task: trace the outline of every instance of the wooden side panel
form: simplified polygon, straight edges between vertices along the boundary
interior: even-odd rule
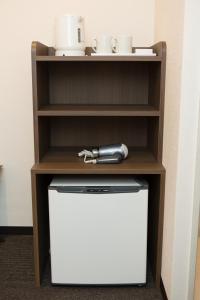
[[[157,288],[161,287],[160,286],[161,274],[162,254],[163,236],[163,232],[164,214],[164,209],[165,191],[165,171],[164,173],[160,175],[160,186],[159,203],[158,210],[159,208],[158,219],[158,226],[157,245],[157,250],[156,269],[156,278],[155,280]]]
[[[162,249],[162,245],[163,237],[162,239],[163,229],[164,203],[164,196],[165,176],[165,172],[159,175],[148,176],[147,180],[148,180],[150,188],[149,193],[149,204],[148,221],[149,219],[148,226],[148,257],[151,265],[153,277],[155,281],[157,287],[159,288],[160,284],[161,274],[161,269]]]
[[[48,97],[47,89],[46,76],[44,76],[44,69],[38,70],[36,60],[36,56],[39,55],[48,55],[48,47],[38,42],[33,41],[32,44],[31,52],[32,56],[32,80],[33,100],[33,109],[34,129],[34,142],[35,158],[35,162],[39,162],[40,158],[39,157],[39,130],[38,125],[37,110],[39,106],[39,102],[38,97],[43,100],[45,93]],[[42,77],[44,80],[44,84],[42,87]]]
[[[32,51],[32,55],[35,59],[37,55],[38,56],[48,55],[49,49],[47,46],[37,41],[33,41],[31,47]]]
[[[154,46],[160,49],[156,51],[160,51],[160,55],[162,56],[161,68],[160,73],[160,93],[159,97],[160,101],[159,100],[160,106],[159,104],[160,114],[159,124],[158,133],[158,161],[161,162],[162,162],[163,147],[163,134],[164,116],[164,110],[165,92],[165,85],[166,67],[166,51],[167,51],[165,42],[161,42]]]
[[[34,249],[34,255],[35,277],[35,283],[38,288],[41,283],[42,278],[48,255],[49,257],[49,226],[48,203],[48,186],[52,177],[47,175],[43,176],[32,173],[32,194],[33,216],[33,227]]]
[[[39,227],[38,216],[37,193],[36,174],[32,173],[31,177],[32,181],[32,206],[33,224],[33,235],[34,253],[34,260],[35,278],[35,283],[36,287],[39,287],[40,285],[41,276],[40,271],[40,262],[39,243]]]
[[[163,58],[165,58],[166,44],[165,42],[161,41],[157,43],[152,46],[151,48],[153,48],[155,53],[157,53],[157,55]]]

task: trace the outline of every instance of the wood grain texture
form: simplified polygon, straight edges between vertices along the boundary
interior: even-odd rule
[[[33,236],[34,254],[34,261],[35,279],[35,284],[37,288],[38,286],[39,288],[41,279],[40,266],[40,257],[41,253],[39,251],[39,240],[38,233],[39,229],[38,218],[37,210],[38,212],[37,199],[37,191],[36,180],[36,176],[33,172],[31,177],[32,181],[32,205],[33,223]]]
[[[33,212],[33,229],[34,251],[34,255],[35,277],[35,284],[38,288],[41,283],[42,277],[46,264],[47,259],[49,255],[49,226],[48,203],[48,186],[52,177],[46,176],[36,176],[32,171],[32,190]]]
[[[36,174],[153,174],[159,174],[163,173],[165,169],[161,164],[157,163],[136,163],[138,162],[126,164],[125,162],[119,165],[114,165],[110,166],[106,165],[90,165],[81,163],[65,162],[59,162],[55,163],[55,162],[50,163],[42,162],[38,164],[35,164],[32,169],[32,172]]]
[[[38,50],[36,49],[39,48],[39,45],[37,45],[37,42],[33,42],[32,45],[32,49],[31,53],[32,59],[32,86],[33,104],[33,110],[34,134],[34,153],[35,161],[38,162],[39,162],[39,158],[38,143],[38,119],[36,113],[36,112],[38,108],[37,88],[37,77],[36,58],[36,54]]]
[[[148,103],[158,109],[160,109],[160,100],[161,78],[161,68],[162,62],[159,64],[152,63],[151,66],[151,68],[149,68],[149,84],[148,99]]]
[[[51,56],[45,55],[47,56],[38,56],[36,57],[36,61],[50,62],[107,62],[111,61],[122,62],[132,62],[136,61],[143,62],[158,62],[162,60],[162,58],[158,56]]]
[[[43,118],[42,120],[40,119],[37,120],[38,127],[37,140],[37,144],[36,144],[38,156],[39,156],[38,161],[38,162],[42,160],[43,156],[47,153],[50,145],[50,133],[51,135],[50,128],[50,123],[48,118]]]
[[[74,146],[83,147],[88,147],[104,145],[109,144],[124,143],[129,147],[147,147],[147,130],[148,122],[146,118],[141,118],[115,117],[109,118],[111,117],[93,117],[87,118],[83,117],[75,118],[65,118],[60,117],[56,118],[50,118],[51,136],[51,147],[64,147],[68,146],[70,147]]]
[[[71,163],[75,163],[83,165],[83,159],[77,156],[79,155],[77,155],[82,149],[82,147],[53,147],[49,149],[49,150],[45,155],[42,160],[42,162],[48,162],[53,163],[51,162],[57,163],[55,162]],[[118,166],[119,168],[122,164],[137,163],[157,163],[156,159],[152,153],[146,148],[129,148],[129,150],[128,157],[120,164]],[[109,166],[112,167],[112,165]]]
[[[163,135],[164,117],[164,110],[165,92],[165,86],[166,68],[166,50],[167,52],[166,43],[164,42],[160,42],[159,45],[162,52],[162,57],[163,57],[161,66],[160,81],[160,88],[159,101],[160,105],[159,105],[161,116],[160,120],[159,118],[158,138],[158,153],[157,158],[158,156],[158,161],[162,162],[163,146]]]
[[[91,116],[87,118],[78,116],[78,118],[72,117],[56,117],[40,117],[39,120],[39,156],[41,161],[50,148],[55,147],[79,147],[79,149],[84,148],[98,147],[99,145],[121,143],[127,144],[128,148],[137,147],[147,148],[156,158],[157,156],[157,151],[158,129],[158,122],[157,118],[141,117],[102,117],[104,116],[98,117]]]
[[[157,205],[158,209],[157,228],[157,233],[156,252],[155,250],[156,256],[156,263],[155,282],[158,289],[160,287],[161,273],[162,255],[163,235],[163,230],[164,214],[164,210],[165,190],[165,177],[166,175],[165,170],[160,176],[160,183],[159,196]]]
[[[148,219],[148,256],[152,269],[152,274],[156,283],[157,286],[160,285],[160,272],[157,267],[159,267],[161,262],[160,259],[160,255],[158,251],[158,243],[160,243],[159,230],[159,210],[161,198],[161,193],[160,195],[161,187],[161,178],[160,176],[154,177],[156,176],[148,176],[150,177],[146,178],[149,183],[149,198]]]
[[[122,174],[131,174],[144,177],[148,180],[150,189],[149,206],[148,245],[148,255],[156,285],[159,289],[161,274],[162,240],[164,204],[165,169],[162,164],[163,131],[164,109],[166,46],[165,42],[160,42],[152,46],[157,55],[156,57],[94,57],[90,56],[80,57],[55,57],[55,48],[46,46],[37,42],[33,42],[32,47],[33,108],[34,120],[35,164],[32,169],[32,188],[34,235],[34,250],[36,285],[39,286],[41,281],[49,246],[48,215],[47,187],[54,174],[111,174],[115,175]],[[129,146],[130,151],[128,159],[117,165],[86,165],[75,154],[84,147],[95,145],[123,142]],[[91,48],[86,48],[86,53],[91,54]]]
[[[36,60],[37,55],[48,55],[49,51],[48,50],[49,48],[45,45],[41,43],[34,41],[33,40],[31,49],[32,67],[32,80],[33,102],[33,109],[34,131],[34,142],[35,162],[39,162],[40,158],[39,153],[39,131],[38,124],[37,111],[39,107],[42,103],[46,103],[46,100],[48,96],[48,80],[47,76],[48,76],[47,70],[44,64],[43,64],[39,66],[37,65]]]
[[[147,136],[147,141],[148,149],[153,153],[156,158],[157,160],[158,158],[158,139],[159,139],[158,135],[158,131],[160,119],[161,117],[162,119],[162,115],[159,119],[157,118],[148,118]]]
[[[160,174],[148,175],[143,174],[141,177],[146,179],[149,184],[149,190],[148,213],[148,257],[151,267],[153,277],[157,288],[159,288],[161,283],[161,270],[162,252],[163,230],[163,226],[164,204],[165,182],[165,170],[163,167],[163,172],[160,172]]]
[[[51,104],[47,105],[43,105],[37,112],[37,116],[160,116],[160,111],[155,108],[155,107],[148,105],[92,105],[77,105],[57,104]]]
[[[103,105],[101,104],[110,105],[134,105],[148,104],[148,75],[149,63],[140,63],[136,62],[132,63],[128,62],[103,62],[99,63],[95,62],[91,63],[79,62],[67,62],[57,63],[49,63],[50,104],[65,104],[92,105],[96,104]]]
[[[45,45],[37,41],[33,41],[31,46],[32,56],[34,59],[35,61],[36,59],[36,57],[39,56],[47,56],[49,53],[49,48]]]
[[[40,107],[45,105],[48,104],[49,94],[49,71],[48,64],[44,63],[39,63],[41,64],[36,63],[37,79],[36,77],[37,93],[37,103],[36,108],[39,109]]]

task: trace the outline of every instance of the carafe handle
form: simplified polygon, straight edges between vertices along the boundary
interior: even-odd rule
[[[97,47],[92,45],[92,48],[95,53],[96,53],[97,49]],[[95,41],[96,45],[97,43],[97,39],[95,37],[93,40],[93,45]]]
[[[112,49],[115,54],[117,51],[116,46],[117,48],[117,39],[115,38],[113,38],[113,44]]]

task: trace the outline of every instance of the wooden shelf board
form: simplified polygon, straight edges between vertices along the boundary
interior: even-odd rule
[[[149,62],[156,61],[162,61],[162,57],[158,56],[89,56],[91,55],[85,56],[47,56],[43,55],[41,56],[36,56],[35,59],[37,61],[57,62],[79,61],[86,62],[90,61],[93,62],[100,61],[98,62],[105,61],[129,61],[127,62],[136,61],[145,61]]]
[[[37,111],[37,115],[40,116],[160,116],[160,111],[155,109],[153,106],[147,105],[67,105],[57,104],[53,105],[47,105],[42,107]]]
[[[117,174],[155,174],[161,174],[165,171],[163,166],[159,163],[140,163],[142,164],[137,163],[127,164],[123,163],[119,165],[91,165],[68,163],[38,163],[33,166],[32,172],[36,174]]]
[[[35,164],[32,169],[32,172],[39,174],[90,174],[162,174],[165,170],[161,163],[156,162],[154,156],[148,151],[137,150],[133,150],[129,151],[129,157],[120,164],[106,164],[102,165],[84,164],[83,160],[77,156],[78,151],[82,150],[82,147],[78,148],[74,148],[74,150],[71,149],[67,151],[65,148],[54,148],[50,149],[42,159],[41,163]]]

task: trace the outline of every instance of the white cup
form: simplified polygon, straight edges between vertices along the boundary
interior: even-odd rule
[[[122,35],[118,36],[118,37],[114,39],[115,43],[115,47],[114,45],[113,50],[115,53],[124,54],[128,54],[132,53],[132,36],[126,35]]]
[[[105,35],[102,35],[92,40],[94,41],[96,45],[91,48],[95,51],[93,52],[100,53],[112,53],[112,36],[104,34]]]

